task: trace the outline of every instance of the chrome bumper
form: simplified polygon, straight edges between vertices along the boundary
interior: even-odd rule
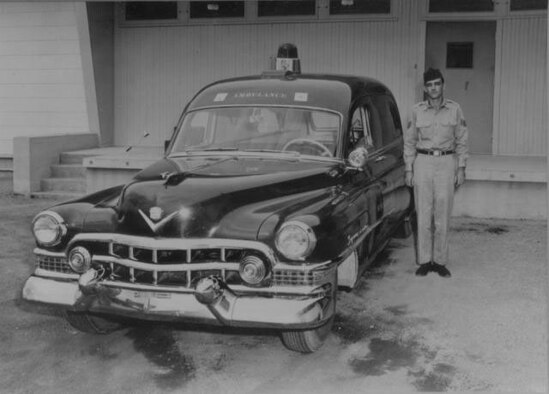
[[[154,286],[129,286],[106,280],[97,281],[83,280],[85,273],[78,281],[59,278],[49,278],[32,275],[26,282],[23,288],[23,296],[25,300],[61,306],[69,310],[97,312],[150,320],[167,320],[239,327],[256,327],[286,329],[304,329],[317,327],[325,323],[335,313],[335,285],[333,281],[330,289],[320,287],[309,294],[284,295],[270,294],[253,294],[237,295],[218,279],[205,278],[193,289],[170,290],[166,291]]]

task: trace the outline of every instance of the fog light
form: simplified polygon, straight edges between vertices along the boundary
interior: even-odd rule
[[[89,270],[91,266],[92,257],[90,253],[85,247],[77,246],[70,251],[68,257],[68,262],[70,266],[75,272],[79,273],[83,273]]]
[[[264,262],[259,257],[252,255],[247,255],[241,260],[239,268],[239,272],[242,279],[246,282],[254,285],[258,284],[265,279],[267,272],[267,268]]]

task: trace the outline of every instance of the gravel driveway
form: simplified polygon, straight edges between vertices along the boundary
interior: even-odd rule
[[[6,180],[0,180],[0,199],[2,259],[0,269],[0,391],[10,393],[92,393],[169,393],[331,393],[445,391],[547,392],[546,229],[546,221],[481,220],[457,217],[452,227],[450,280],[430,274],[422,278],[414,276],[412,239],[394,240],[361,280],[355,292],[339,294],[335,326],[324,347],[313,355],[303,355],[286,351],[274,333],[262,331],[204,330],[189,326],[139,324],[107,336],[91,336],[76,331],[66,324],[58,311],[20,301],[20,290],[33,265],[30,221],[35,214],[54,202],[10,196]]]

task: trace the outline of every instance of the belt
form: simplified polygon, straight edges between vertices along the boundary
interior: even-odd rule
[[[441,156],[448,155],[456,153],[455,152],[454,150],[445,150],[447,151],[435,149],[428,150],[420,149],[416,149],[416,152],[422,154],[436,156]]]

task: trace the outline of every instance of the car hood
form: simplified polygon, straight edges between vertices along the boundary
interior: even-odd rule
[[[136,176],[133,182],[127,185],[121,197],[118,208],[118,232],[136,235],[167,237],[256,239],[261,225],[270,215],[277,214],[282,218],[303,207],[321,200],[328,201],[335,197],[333,186],[337,184],[339,164],[332,162],[304,162],[297,160],[269,158],[226,156],[227,157],[165,159],[144,170]]]

